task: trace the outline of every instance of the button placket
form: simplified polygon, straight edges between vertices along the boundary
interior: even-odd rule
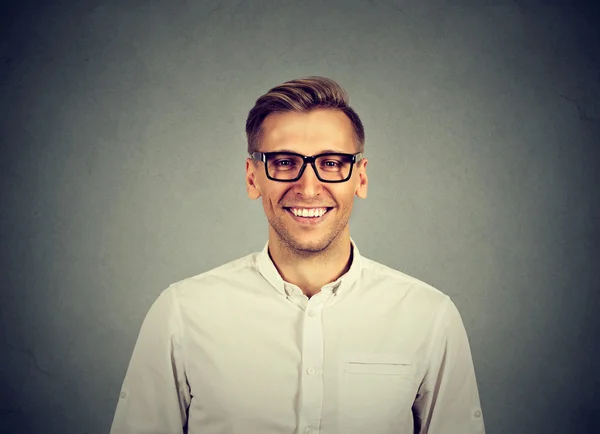
[[[317,293],[308,300],[305,319],[303,327],[302,354],[303,371],[302,378],[302,402],[301,419],[306,425],[304,432],[317,432],[320,425],[321,414],[322,410],[323,386],[322,382],[323,350],[323,332],[321,318],[321,310],[324,303],[324,299],[327,294]]]

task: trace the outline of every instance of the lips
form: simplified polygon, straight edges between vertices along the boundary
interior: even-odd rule
[[[315,225],[320,223],[325,220],[328,216],[333,207],[313,207],[309,208],[293,207],[284,207],[286,212],[292,219],[298,223],[305,225]],[[303,214],[314,215],[312,216],[299,216],[297,215],[301,210]],[[312,211],[303,211],[308,209]]]

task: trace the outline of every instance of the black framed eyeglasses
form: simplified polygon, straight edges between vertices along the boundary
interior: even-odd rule
[[[349,180],[352,174],[352,169],[355,163],[359,162],[363,157],[362,153],[353,154],[339,153],[324,153],[313,156],[305,156],[300,154],[289,152],[252,152],[251,158],[264,163],[267,178],[275,181],[284,182],[297,182],[301,177],[308,163],[311,165],[319,181],[327,183],[336,183],[345,182]]]

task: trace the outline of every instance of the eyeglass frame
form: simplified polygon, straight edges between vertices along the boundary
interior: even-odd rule
[[[308,164],[311,165],[316,176],[320,182],[329,183],[340,183],[349,181],[352,175],[353,168],[355,164],[361,161],[364,157],[364,153],[358,153],[354,154],[330,152],[319,154],[312,156],[306,156],[292,152],[283,151],[279,152],[254,152],[250,154],[251,159],[258,161],[262,161],[264,163],[265,173],[268,179],[279,182],[296,182],[300,180]],[[303,159],[303,163],[296,178],[283,180],[274,178],[269,174],[267,167],[267,159],[270,155],[274,155],[277,154],[283,154],[297,156]],[[351,159],[349,175],[345,179],[341,180],[325,180],[321,178],[315,164],[317,158],[330,155],[343,156]]]

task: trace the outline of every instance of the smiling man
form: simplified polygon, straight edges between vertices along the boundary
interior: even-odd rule
[[[142,325],[124,381],[112,426],[111,434],[189,433],[200,434],[348,434],[369,432],[375,434],[481,434],[485,432],[474,369],[467,335],[456,307],[445,294],[420,281],[362,256],[350,235],[349,223],[354,197],[366,199],[368,183],[362,122],[348,103],[347,95],[337,83],[321,76],[289,81],[270,90],[257,100],[246,121],[249,157],[246,162],[246,185],[249,198],[261,200],[269,226],[269,238],[263,250],[169,286],[153,304]]]
[[[366,161],[357,149],[364,136],[362,125],[357,124],[356,131],[345,111],[317,108],[308,110],[300,106],[295,111],[269,112],[261,126],[256,126],[266,114],[265,106],[269,109],[279,101],[272,101],[279,96],[274,92],[275,96],[268,95],[251,111],[248,122],[249,152],[254,161],[247,161],[247,187],[250,198],[255,199],[261,197],[269,225],[269,252],[281,276],[285,281],[295,284],[308,297],[318,293],[323,286],[334,281],[347,271],[351,261],[351,248],[349,222],[354,196],[365,198],[367,191]]]

